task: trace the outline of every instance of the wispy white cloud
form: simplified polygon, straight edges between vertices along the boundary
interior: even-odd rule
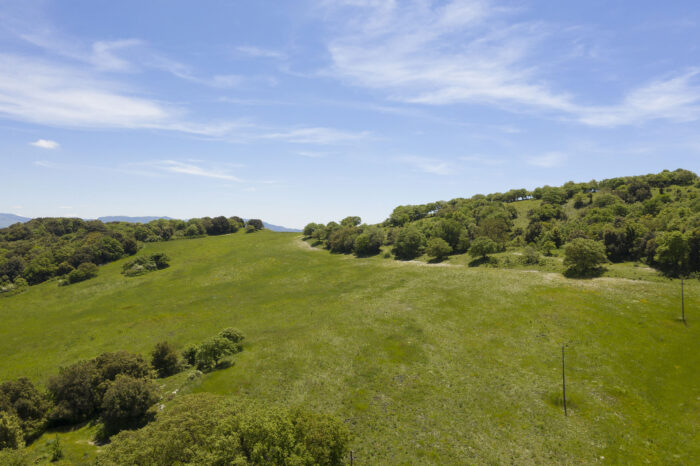
[[[57,142],[52,140],[41,139],[37,139],[39,140],[29,143],[30,145],[44,149],[46,149],[50,150],[58,148],[61,145]]]
[[[243,46],[238,46],[234,49],[239,53],[248,56],[258,58],[265,58],[278,59],[285,58],[285,54],[281,52],[276,50],[247,45],[241,45]]]
[[[484,0],[456,0],[439,6],[427,0],[420,0],[399,6],[397,2],[352,2],[357,8],[348,31],[331,40],[328,46],[333,63],[329,73],[355,84],[387,91],[392,99],[408,102],[435,105],[462,103],[494,103],[502,105],[523,105],[562,110],[569,109],[571,105],[569,95],[556,92],[538,81],[534,67],[523,65],[530,49],[542,36],[541,28],[534,24],[520,24],[498,29],[490,27],[489,20],[503,14],[503,10]]]
[[[417,0],[409,2],[357,0],[323,2],[330,17],[334,19],[332,36],[327,45],[332,64],[326,73],[354,85],[382,91],[388,99],[423,105],[484,104],[519,112],[524,110],[593,126],[610,127],[643,123],[660,119],[678,122],[700,121],[700,70],[694,69],[633,87],[620,102],[607,105],[583,103],[581,99],[545,80],[545,69],[537,52],[547,39],[556,40],[550,33],[555,27],[544,23],[512,22],[511,12],[489,0],[454,0],[443,3],[430,0]]]
[[[528,164],[539,167],[546,168],[551,168],[559,166],[563,164],[567,159],[567,155],[561,152],[549,152],[544,154],[530,157],[527,160]]]
[[[172,160],[163,160],[147,164],[158,170],[171,173],[219,179],[239,182],[243,181],[242,180],[226,171],[212,168],[205,168],[199,165]]]
[[[367,139],[371,137],[370,133],[366,131],[357,132],[345,131],[332,128],[322,127],[308,127],[306,128],[299,128],[278,132],[274,132],[262,135],[261,138],[268,139],[280,140],[293,143],[322,145],[339,144]]]
[[[687,122],[700,120],[700,69],[695,68],[681,74],[654,81],[644,86],[632,90],[620,104],[608,106],[590,107],[581,107],[578,111],[580,121],[589,125],[609,127],[631,124],[637,124],[656,119],[666,119],[681,122]]]
[[[5,54],[0,56],[0,115],[19,120],[58,126],[101,127],[117,127],[128,128],[149,126],[153,127],[162,126],[176,115],[175,110],[154,101],[129,95],[113,83],[95,78],[88,73],[81,73],[79,69]]]
[[[416,156],[401,156],[395,160],[408,165],[418,171],[425,173],[437,175],[447,175],[454,174],[455,170],[448,163],[438,159]]]

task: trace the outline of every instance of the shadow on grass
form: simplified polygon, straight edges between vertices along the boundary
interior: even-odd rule
[[[428,263],[431,264],[435,264],[445,262],[443,261],[447,260],[447,257],[438,257],[428,260]]]
[[[490,264],[497,263],[497,260],[493,258],[487,256],[485,257],[481,257],[474,259],[468,263],[468,267],[478,267],[484,265]]]
[[[590,279],[600,277],[607,269],[603,267],[596,267],[598,268],[585,270],[583,271],[570,268],[566,269],[563,274],[566,278],[577,279]]]

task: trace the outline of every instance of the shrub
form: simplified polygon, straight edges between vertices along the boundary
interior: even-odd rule
[[[375,226],[368,227],[359,235],[355,238],[353,248],[355,252],[358,256],[368,256],[378,254],[385,238],[384,232],[379,228]]]
[[[469,253],[472,257],[486,259],[488,255],[497,252],[498,247],[496,243],[489,238],[485,237],[479,237],[474,240],[471,244],[469,249]]]
[[[152,373],[148,364],[141,355],[127,352],[128,351],[120,351],[112,353],[103,353],[95,359],[96,366],[102,381],[113,381],[119,375],[128,375],[135,378],[144,378],[151,377]]]
[[[169,267],[169,257],[163,253],[155,253],[151,255],[139,257],[125,263],[122,267],[122,274],[129,276],[138,276],[152,271],[159,270]]]
[[[49,417],[54,424],[82,422],[91,418],[97,414],[101,406],[104,393],[108,390],[111,381],[115,380],[118,375],[128,375],[135,378],[146,378],[151,376],[151,369],[141,356],[123,351],[112,353],[104,353],[92,360],[79,362],[59,370],[59,374],[49,379],[48,387],[49,391],[53,399],[55,406]]]
[[[24,437],[20,421],[15,414],[4,412],[0,412],[0,450],[7,448],[12,449],[22,448],[24,445]]]
[[[264,225],[262,221],[259,219],[249,219],[246,223],[246,227],[251,226],[256,230],[260,230],[264,229]]]
[[[50,459],[51,462],[56,462],[63,458],[64,454],[60,442],[60,440],[57,435],[54,440],[49,443]]]
[[[426,242],[424,234],[413,225],[408,225],[400,230],[395,240],[394,253],[399,259],[412,259],[421,254]]]
[[[159,400],[157,389],[152,380],[119,374],[110,385],[104,395],[101,407],[102,411],[102,417],[107,435],[111,435],[125,429],[132,429],[141,427],[147,423],[147,410]]]
[[[68,282],[71,284],[79,282],[84,281],[97,276],[98,272],[98,267],[94,264],[90,262],[84,262],[79,265],[78,268],[72,271],[68,275]]]
[[[451,253],[452,249],[446,241],[441,238],[436,237],[429,240],[427,244],[426,250],[426,254],[431,257],[433,257],[438,261],[443,259]]]
[[[49,416],[50,420],[55,424],[68,423],[75,423],[87,420],[94,416],[99,406],[100,400],[98,388],[101,378],[94,361],[81,361],[70,366],[59,369],[59,373],[49,379],[48,388],[55,405]]]
[[[196,357],[198,349],[197,345],[191,344],[183,349],[182,356],[183,358],[189,365],[194,366],[196,363]]]
[[[164,341],[157,344],[151,354],[151,365],[157,372],[160,377],[166,377],[179,372],[180,368],[179,356],[173,346],[166,341]]]
[[[219,336],[227,339],[234,343],[241,343],[245,338],[244,334],[240,330],[230,327],[223,330],[219,333]]]
[[[531,246],[527,246],[523,252],[523,263],[530,265],[535,265],[539,263],[539,252],[535,248]]]
[[[6,411],[11,412],[16,415],[19,420],[25,440],[29,441],[37,437],[43,432],[45,427],[50,404],[46,397],[38,391],[29,379],[25,378],[21,378],[14,381],[8,381],[0,384],[0,394],[5,402],[0,402],[0,411]]]
[[[575,276],[584,276],[599,269],[600,265],[606,263],[605,246],[601,243],[593,240],[582,238],[577,238],[566,244],[565,251],[564,265],[569,267],[568,273]]]
[[[216,336],[206,340],[198,347],[195,360],[198,369],[206,371],[206,370],[210,370],[217,366],[223,357],[234,354],[239,351],[239,345],[226,338],[220,336]]]
[[[331,252],[338,253],[351,253],[355,245],[355,240],[360,234],[360,229],[355,226],[346,226],[337,229],[328,235],[327,245]]]

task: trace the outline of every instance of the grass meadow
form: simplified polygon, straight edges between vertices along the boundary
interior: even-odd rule
[[[0,380],[26,376],[41,384],[62,365],[120,349],[148,354],[157,341],[168,340],[181,349],[233,325],[247,334],[244,348],[231,367],[189,380],[184,373],[162,381],[164,394],[176,386],[178,393],[203,391],[256,399],[270,404],[303,405],[341,417],[351,428],[355,464],[700,464],[700,285],[697,280],[686,282],[686,326],[680,320],[680,282],[658,278],[654,272],[630,264],[611,266],[609,276],[590,280],[565,279],[552,264],[542,269],[470,267],[465,256],[432,266],[420,261],[403,262],[377,257],[359,259],[312,248],[298,234],[264,232],[147,244],[138,254],[164,252],[171,257],[171,268],[130,279],[120,274],[123,260],[101,267],[98,278],[60,288],[55,281],[31,287],[26,293],[0,300]],[[35,456],[46,455],[46,441],[60,437],[68,464],[88,463],[100,452],[91,442],[97,427],[88,425],[69,432],[49,432],[30,446]],[[566,345],[568,418],[564,416],[561,395],[561,345]]]

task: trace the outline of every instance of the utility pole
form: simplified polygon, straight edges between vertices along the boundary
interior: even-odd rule
[[[685,318],[684,311],[684,280],[685,279],[681,278],[681,293],[682,313],[682,319],[683,323],[687,325]]]
[[[565,356],[564,351],[565,345],[562,345],[562,377],[563,397],[563,401],[565,416],[568,416],[566,400],[566,393],[565,372]]]

